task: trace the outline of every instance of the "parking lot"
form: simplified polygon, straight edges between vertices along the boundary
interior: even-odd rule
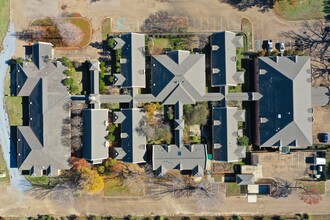
[[[312,173],[310,168],[311,164],[306,162],[306,158],[311,157],[314,152],[301,151],[299,152],[293,152],[289,154],[281,154],[277,152],[253,153],[253,155],[257,155],[259,164],[261,164],[262,168],[263,176],[272,178],[277,179],[282,179],[287,181],[293,183],[298,179],[310,179],[312,178],[308,175]]]
[[[230,31],[241,31],[241,16],[216,16],[208,17],[200,16],[198,17],[184,17],[188,20],[189,32],[209,32],[229,30]],[[111,16],[112,24],[112,32],[124,32],[133,31],[137,32],[141,31],[145,18],[137,17],[121,17]]]

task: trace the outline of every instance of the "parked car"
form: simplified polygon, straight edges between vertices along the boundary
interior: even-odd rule
[[[329,137],[328,133],[319,133],[318,137],[319,141],[323,143],[327,143],[329,141]]]
[[[313,161],[315,165],[326,165],[326,158],[324,158],[314,157],[314,161]]]
[[[321,173],[323,172],[323,166],[321,165],[322,166],[317,166],[317,170]]]
[[[272,40],[264,40],[262,46],[263,49],[269,52],[272,52],[273,51],[273,47]]]
[[[276,49],[280,52],[283,53],[285,50],[285,44],[283,42],[279,42],[275,44]]]

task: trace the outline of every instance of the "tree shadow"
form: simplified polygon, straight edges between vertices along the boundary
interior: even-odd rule
[[[250,8],[254,7],[258,7],[259,8],[259,12],[261,12],[263,13],[268,11],[274,7],[274,0],[219,0],[219,2],[224,3],[226,3],[230,5],[234,8],[238,9],[240,11],[245,11]]]

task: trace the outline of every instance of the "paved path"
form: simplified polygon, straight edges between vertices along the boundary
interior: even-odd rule
[[[16,39],[14,35],[14,27],[12,23],[11,24],[8,31],[3,43],[3,50],[0,54],[0,113],[0,141],[4,154],[4,158],[6,161],[8,168],[10,163],[9,159],[10,157],[9,153],[10,151],[10,141],[9,136],[10,138],[9,132],[10,130],[8,117],[4,105],[4,83],[8,66],[5,62],[10,59],[14,55],[15,49],[15,43]],[[18,169],[9,169],[9,173],[11,181],[12,186],[23,191],[29,188],[30,184],[19,174]]]

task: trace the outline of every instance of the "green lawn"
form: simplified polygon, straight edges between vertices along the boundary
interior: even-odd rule
[[[104,195],[107,196],[141,196],[143,195],[139,194],[131,192],[130,191],[127,187],[124,186],[122,181],[120,178],[116,177],[112,178],[104,178],[105,187],[104,188]]]
[[[103,39],[107,39],[107,36],[110,32],[111,34],[111,18],[105,18],[102,22],[102,37]]]
[[[252,23],[249,19],[245,18],[242,18],[241,20],[242,30],[246,35],[247,39],[244,39],[244,44],[245,51],[251,50],[255,49],[253,47],[253,40],[254,42],[253,35],[253,28]]]
[[[27,176],[24,177],[34,186],[45,187],[51,187],[56,185],[57,179],[56,177],[49,177],[45,176],[37,177],[32,177],[27,175]]]
[[[10,94],[10,72],[9,74],[10,69],[8,66],[7,70],[4,84],[4,94],[5,96],[9,96]]]
[[[82,79],[82,72],[74,72],[73,76],[71,77],[73,78],[76,83],[77,81],[78,89],[76,93],[78,95],[82,94],[83,90]]]
[[[317,188],[319,193],[322,195],[326,194],[325,193],[325,181],[298,181],[297,184],[297,186],[303,186],[307,190],[313,188]]]
[[[6,177],[2,178],[0,178],[0,185],[4,184],[9,182],[9,177],[7,168],[6,163],[3,157],[3,153],[1,145],[0,146],[0,173],[2,173],[6,172]]]
[[[14,125],[14,126],[18,125],[22,125],[23,110],[22,105],[22,97],[12,96],[5,96],[4,98],[5,102],[6,110],[8,114],[9,118],[10,125]]]
[[[168,39],[166,38],[153,38],[154,45],[158,47],[165,48],[166,48],[170,47],[170,43]]]
[[[104,109],[119,110],[120,108],[120,103],[101,103],[101,108]]]
[[[233,183],[226,183],[226,195],[227,197],[232,196],[242,196],[241,192],[241,188],[240,185],[239,185],[235,182]]]
[[[277,1],[274,6],[274,9],[277,14],[281,17],[288,20],[300,20],[319,19],[324,18],[323,7],[323,0],[297,0],[297,4],[295,5],[291,5],[286,1]]]
[[[108,179],[104,179],[105,184],[104,191],[104,195],[107,196],[120,196],[124,194],[128,191],[126,187],[122,185],[122,181],[118,178],[110,178]]]
[[[9,0],[0,0],[0,35],[0,52],[2,49],[2,43],[4,38],[6,34],[7,29],[9,22],[10,17],[9,14],[9,9],[10,3],[9,5]]]

